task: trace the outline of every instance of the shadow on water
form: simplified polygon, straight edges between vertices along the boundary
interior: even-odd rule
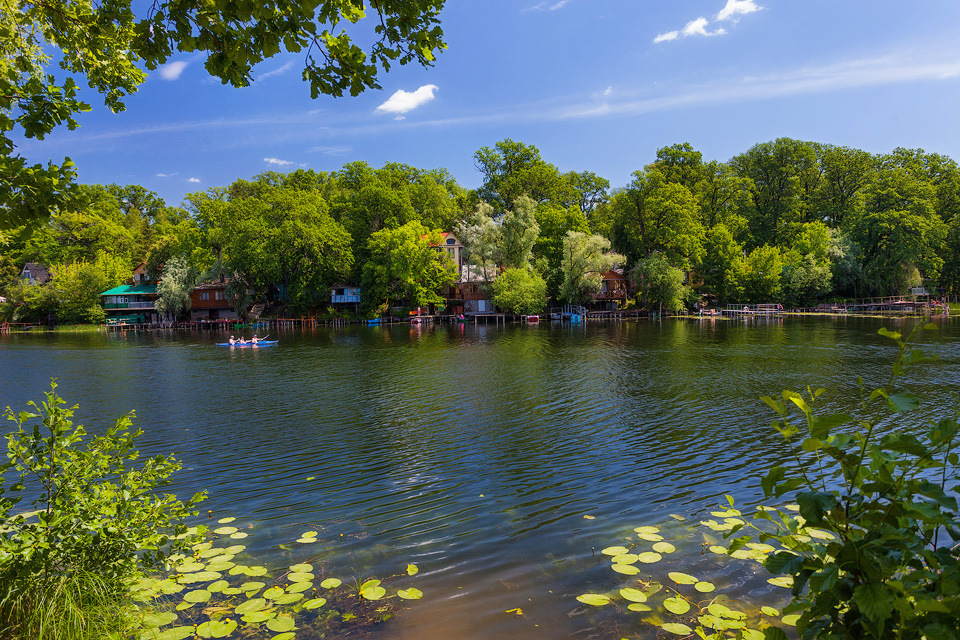
[[[54,334],[0,336],[0,405],[20,408],[59,378],[61,396],[81,405],[80,419],[96,432],[109,419],[136,408],[144,453],[175,452],[185,463],[173,490],[185,493],[207,488],[214,517],[231,514],[253,524],[247,548],[279,566],[291,558],[276,546],[309,525],[337,547],[328,563],[343,575],[390,573],[410,562],[418,563],[424,598],[377,631],[384,638],[592,637],[596,622],[573,600],[598,566],[592,552],[634,526],[663,523],[671,513],[695,516],[715,506],[726,493],[747,504],[758,501],[760,472],[783,458],[781,443],[768,426],[772,416],[758,398],[786,387],[818,386],[851,392],[857,374],[872,384],[884,383],[895,348],[876,334],[880,321],[845,318],[754,322],[709,320],[526,326],[349,327],[274,331],[280,346],[260,350],[217,348],[210,333]],[[960,376],[956,324],[949,321],[934,342],[943,362],[913,375],[931,396],[947,394]]]

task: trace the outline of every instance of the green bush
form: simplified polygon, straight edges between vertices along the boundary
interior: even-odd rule
[[[101,602],[123,603],[130,580],[142,572],[161,567],[166,557],[187,541],[174,537],[185,532],[183,518],[196,514],[196,505],[205,497],[202,493],[183,503],[173,495],[156,493],[182,465],[171,456],[155,456],[135,466],[139,454],[133,445],[141,430],[131,430],[132,413],[119,419],[104,435],[87,439],[85,428],[71,422],[76,406],[68,408],[53,382],[44,402],[27,404],[33,410],[15,413],[8,407],[4,415],[16,426],[7,437],[7,453],[0,478],[0,638],[63,638],[60,628],[72,628],[72,620],[88,615],[101,621],[114,619],[113,606],[103,608]],[[98,596],[91,601],[74,593],[77,583]],[[15,510],[25,497],[32,497],[32,511]],[[50,620],[50,611],[63,611],[65,616]],[[68,633],[65,637],[89,637]]]
[[[880,333],[896,341],[899,349],[887,387],[867,391],[860,380],[861,398],[856,414],[819,415],[815,410],[825,390],[784,391],[779,398],[763,398],[778,416],[773,426],[782,434],[797,462],[793,469],[775,465],[761,481],[767,500],[794,494],[800,511],[760,508],[754,518],[761,542],[776,541],[782,548],[763,563],[770,572],[792,576],[792,604],[783,612],[800,614],[797,626],[800,638],[957,640],[960,621],[960,528],[956,490],[958,425],[955,408],[931,422],[907,419],[920,403],[918,396],[895,386],[908,367],[930,360],[922,351],[909,346],[912,338],[882,329]],[[753,538],[749,535],[734,538],[731,553]],[[767,638],[785,638],[781,629],[766,629]],[[814,538],[806,534],[810,527],[822,532]]]

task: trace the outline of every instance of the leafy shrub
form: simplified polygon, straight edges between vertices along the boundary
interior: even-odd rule
[[[955,413],[924,424],[903,420],[921,404],[918,396],[894,386],[910,366],[931,360],[900,334],[882,329],[880,333],[896,341],[899,348],[888,386],[867,392],[860,381],[862,399],[856,416],[845,414],[818,415],[815,409],[825,390],[784,391],[781,398],[763,398],[778,415],[774,427],[782,434],[796,458],[796,468],[773,467],[761,481],[767,500],[796,492],[799,515],[786,510],[762,508],[756,513],[760,541],[776,541],[782,548],[763,563],[770,572],[791,576],[793,601],[784,612],[800,614],[796,625],[801,638],[850,638],[957,639],[960,620],[960,526],[956,491],[958,422]],[[744,545],[752,536],[736,537],[731,552]],[[771,628],[766,631],[767,638],[784,638],[782,630]],[[821,536],[804,535],[811,527],[829,533]],[[900,421],[901,429],[889,428],[890,420]]]
[[[86,605],[64,584],[89,583],[96,576],[96,593],[119,596],[126,594],[129,581],[143,570],[161,567],[166,557],[186,542],[172,537],[186,530],[181,520],[196,513],[195,506],[205,497],[201,493],[184,503],[172,495],[155,493],[181,465],[171,456],[156,456],[135,467],[139,454],[133,445],[141,430],[131,430],[132,413],[121,418],[102,436],[87,439],[84,427],[71,422],[76,406],[68,408],[53,382],[44,402],[27,404],[33,411],[13,412],[8,406],[5,415],[16,427],[7,437],[7,457],[0,470],[0,637],[44,638],[54,636],[44,611],[73,611]],[[23,499],[32,497],[33,512],[14,511]],[[3,485],[10,475],[14,481],[7,487]],[[62,598],[74,598],[71,604]]]

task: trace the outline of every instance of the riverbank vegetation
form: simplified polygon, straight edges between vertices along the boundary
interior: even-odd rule
[[[339,171],[272,173],[191,194],[176,208],[140,186],[84,185],[45,222],[1,232],[0,318],[19,321],[102,322],[98,294],[122,282],[141,261],[155,280],[177,265],[176,287],[171,274],[163,306],[171,319],[184,316],[183,295],[197,280],[223,276],[232,282],[228,291],[240,313],[259,303],[292,313],[328,313],[331,285],[361,285],[365,309],[443,304],[443,288],[456,284],[478,288],[507,311],[532,312],[552,302],[584,303],[598,290],[600,272],[617,267],[630,282],[630,302],[651,309],[671,311],[699,304],[779,302],[786,306],[813,306],[833,299],[899,295],[919,286],[935,294],[960,293],[960,168],[953,159],[914,148],[876,155],[849,148],[783,138],[754,146],[726,162],[707,161],[688,143],[660,148],[626,185],[615,187],[590,171],[564,171],[544,160],[535,146],[507,139],[477,151],[473,157],[484,182],[476,191],[462,188],[445,169],[422,169],[392,162],[376,169],[362,162],[346,163]],[[459,275],[436,244],[439,232],[453,232],[462,242],[467,276]],[[49,266],[49,282],[29,285],[17,276],[27,262]],[[508,269],[522,269],[529,281],[517,291],[492,284]]]

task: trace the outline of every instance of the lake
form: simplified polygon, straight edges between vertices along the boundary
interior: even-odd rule
[[[847,409],[859,374],[872,386],[885,384],[896,347],[876,332],[882,326],[908,331],[917,321],[835,317],[771,320],[677,320],[526,326],[343,327],[271,331],[279,346],[255,349],[213,347],[225,335],[166,331],[118,334],[21,334],[0,336],[0,405],[20,410],[58,378],[60,395],[80,407],[77,420],[96,432],[129,410],[136,410],[142,453],[175,453],[185,464],[172,489],[183,496],[206,488],[211,521],[234,515],[249,552],[273,570],[295,562],[322,561],[327,573],[347,579],[395,574],[414,562],[420,574],[395,580],[398,586],[415,585],[425,598],[404,604],[396,616],[372,630],[372,637],[397,639],[606,638],[654,634],[634,612],[581,606],[575,596],[625,585],[628,577],[612,573],[600,549],[624,542],[638,525],[683,529],[732,496],[742,505],[755,505],[761,496],[758,477],[773,463],[790,464],[780,436],[769,427],[773,414],[758,398],[785,388],[827,387],[826,404]],[[731,568],[703,553],[699,538],[663,564],[643,566],[643,577],[691,565],[720,585],[761,599],[769,586],[751,570]],[[946,399],[960,377],[957,319],[940,321],[941,331],[923,338],[942,360],[909,375],[927,397]],[[318,531],[319,545],[298,545],[295,541],[304,531]]]

